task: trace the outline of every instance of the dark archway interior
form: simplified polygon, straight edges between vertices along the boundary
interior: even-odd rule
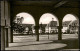
[[[20,13],[20,12],[27,12],[30,13],[33,17],[36,18],[38,21],[41,15],[45,13],[52,13],[55,14],[58,17],[58,20],[59,18],[62,19],[65,15],[70,13],[70,14],[74,14],[77,15],[77,18],[79,16],[79,8],[78,8],[78,5],[79,5],[78,2],[73,1],[73,2],[68,1],[68,2],[60,6],[57,6],[58,4],[57,4],[59,1],[54,1],[54,2],[50,1],[50,2],[44,1],[43,3],[42,1],[38,2],[38,1],[33,1],[31,2],[30,1],[28,2],[28,1],[14,1],[14,2],[11,2],[11,5],[12,6],[11,9],[12,11],[11,11],[13,13],[12,15],[15,17],[15,16],[17,13]],[[54,7],[56,6],[57,8]],[[22,4],[20,4],[21,2]],[[70,5],[69,7],[68,5]],[[70,7],[70,6],[72,6]],[[15,12],[15,11],[17,11]],[[60,12],[62,12],[60,13]],[[63,2],[62,2],[63,3]]]

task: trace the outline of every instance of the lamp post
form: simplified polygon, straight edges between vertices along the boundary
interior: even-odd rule
[[[69,33],[71,33],[71,25],[69,25]]]
[[[49,38],[49,23],[48,25],[48,40]]]

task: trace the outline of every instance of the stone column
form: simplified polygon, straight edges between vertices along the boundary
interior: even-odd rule
[[[39,26],[36,26],[36,30],[37,40],[35,41],[39,41]]]
[[[12,26],[13,22],[13,18],[12,13],[10,15],[11,19],[10,17],[10,26],[11,24],[10,31],[11,34],[10,35],[10,43],[13,43],[13,26],[12,28],[13,24]],[[9,11],[11,12],[13,11]]]
[[[5,31],[4,26],[1,26],[1,50],[5,50]]]
[[[58,40],[62,40],[62,20],[59,20],[59,24],[58,31]]]
[[[4,1],[1,1],[1,50],[5,50],[5,32],[4,34],[5,31],[4,26],[5,28],[5,23],[4,10]]]
[[[39,41],[39,23],[40,22],[36,21],[37,22],[35,27],[35,31],[37,36],[37,40],[35,41]]]
[[[11,42],[9,43],[13,43],[13,29],[11,24],[11,30],[10,31],[11,33],[10,37],[11,35]]]
[[[5,1],[5,47],[8,47],[9,45],[8,38],[8,34],[9,22],[9,8],[8,1]]]
[[[11,25],[10,22],[11,24],[10,20],[11,16],[10,18],[10,3],[8,1],[8,21],[7,19],[8,25],[8,37],[10,44],[11,42]]]
[[[5,27],[5,47],[8,47],[9,46],[8,39],[8,27]]]
[[[13,43],[13,24],[12,26],[13,22],[13,9],[10,9],[10,43]],[[13,6],[10,6],[10,8],[13,8]]]
[[[9,38],[8,42],[11,43],[11,27],[8,28],[8,32],[9,36],[8,34],[8,40]]]

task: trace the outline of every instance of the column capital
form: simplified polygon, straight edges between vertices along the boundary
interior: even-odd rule
[[[1,27],[5,27],[5,25],[1,25]]]
[[[10,28],[12,26],[6,25],[8,26],[3,26],[6,28]]]

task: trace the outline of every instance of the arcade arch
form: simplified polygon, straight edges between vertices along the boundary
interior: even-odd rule
[[[39,21],[40,29],[39,28],[39,33],[44,34],[49,34],[47,33],[52,34],[57,34],[58,33],[58,29],[57,26],[59,26],[59,22],[57,17],[51,13],[45,13],[40,17]],[[49,37],[48,36],[48,38],[49,38]]]
[[[29,34],[33,35],[34,32],[35,34],[35,29],[34,28],[35,24],[35,20],[31,14],[25,12],[21,12],[21,13],[16,14],[16,16],[13,22],[14,22],[19,25],[18,26],[18,27],[22,26],[21,30],[22,29],[24,28],[25,30],[24,29],[23,33],[17,32],[18,31],[13,31],[13,35],[15,32],[19,34],[19,33],[22,34]],[[22,18],[23,18],[23,20],[19,20]],[[23,23],[18,23],[19,21]],[[15,29],[17,30],[21,29],[19,28],[20,29]],[[15,24],[15,26],[16,26],[16,25]]]
[[[48,24],[51,20],[52,22],[52,18],[55,20],[53,21],[57,21],[57,26],[59,26],[59,20],[58,19],[54,14],[50,13],[45,13],[40,17],[39,22],[40,25],[42,21],[44,24]]]
[[[63,34],[72,34],[70,32],[71,30],[69,26],[69,25],[73,25],[71,23],[73,22],[75,24],[76,23],[77,24],[79,23],[74,21],[79,21],[78,17],[73,14],[66,14],[63,18],[62,23],[63,29],[62,30]],[[76,28],[76,25],[75,27]],[[74,31],[74,30],[73,29],[73,31]],[[75,33],[74,32],[74,34],[75,34]],[[73,27],[74,27],[74,26],[73,26]],[[76,30],[76,29],[75,29],[75,30]]]
[[[16,14],[16,17],[14,21],[17,21],[17,18],[19,18],[23,17],[24,19],[22,23],[23,24],[34,24],[35,26],[35,21],[34,17],[30,14],[25,12],[21,12],[21,13]]]

